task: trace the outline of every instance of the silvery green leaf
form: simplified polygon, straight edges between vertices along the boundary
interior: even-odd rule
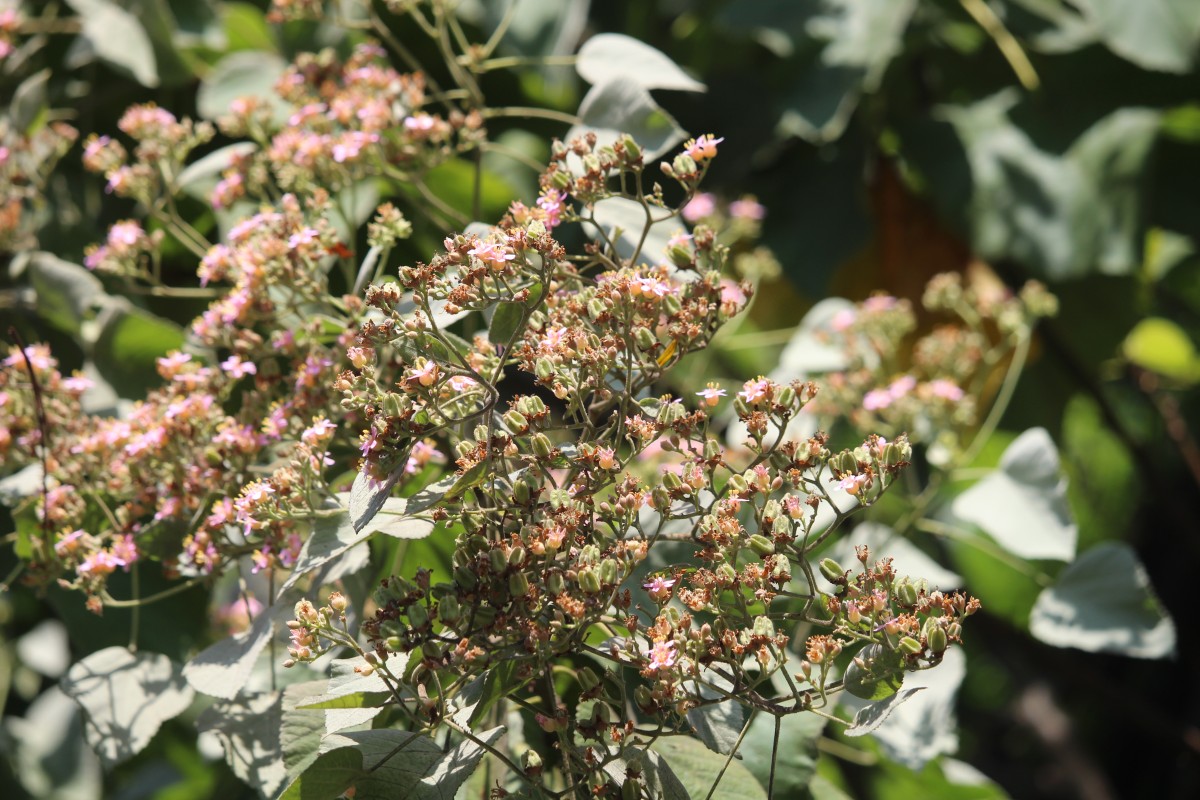
[[[110,647],[89,655],[71,667],[59,686],[85,710],[85,736],[108,769],[136,755],[149,743],[163,722],[178,716],[190,705],[194,693],[184,680],[179,667],[165,655],[145,652],[133,653],[123,647]]]
[[[567,141],[591,131],[597,133],[597,147],[614,143],[622,133],[630,134],[642,149],[647,163],[653,161],[684,140],[687,134],[670,115],[657,104],[645,88],[627,77],[621,77],[593,87],[585,96],[578,111],[580,122],[569,130],[566,137]],[[569,166],[576,172],[578,161],[568,160]]]
[[[22,663],[40,674],[50,678],[58,678],[70,665],[69,643],[66,627],[58,619],[45,619],[16,641],[16,653]]]
[[[229,113],[232,102],[240,97],[255,97],[274,110],[276,119],[280,121],[286,120],[289,111],[287,105],[274,91],[275,84],[286,68],[286,63],[278,54],[262,51],[240,51],[227,54],[212,67],[201,82],[197,95],[197,109],[200,115],[206,119],[214,120]]]
[[[197,720],[197,729],[216,736],[223,748],[226,761],[235,775],[255,789],[264,797],[276,797],[287,779],[280,742],[282,692],[272,691],[231,702],[218,702],[204,711]]]
[[[588,39],[579,52],[576,67],[581,77],[593,85],[600,85],[612,80],[626,78],[647,89],[669,89],[700,92],[705,90],[704,84],[687,75],[678,65],[662,52],[636,39],[622,34],[602,33]]]
[[[1066,567],[1054,583],[1039,595],[1032,611],[1029,624],[1030,633],[1039,640],[1058,647],[1072,647],[1091,652],[1106,652],[1151,659],[1168,657],[1176,653],[1176,629],[1173,621],[1155,597],[1147,573],[1134,551],[1124,543],[1106,543],[1091,548]]]
[[[978,526],[1006,550],[1022,558],[1070,561],[1075,555],[1077,532],[1066,499],[1066,481],[1061,475],[1057,450],[1048,432],[1042,428],[1033,428],[1020,435],[1005,451],[997,470],[973,485],[954,500],[951,510],[955,517]]]
[[[86,38],[99,58],[117,69],[130,75],[142,85],[152,88],[158,86],[159,78],[153,46],[145,29],[136,16],[110,0],[67,0],[69,4],[78,15],[82,28],[82,36]]]
[[[4,749],[17,779],[31,797],[61,800],[100,800],[103,792],[103,774],[100,761],[84,741],[84,723],[81,707],[57,687],[52,687],[33,699],[22,718],[9,714],[3,718]]]
[[[290,616],[290,609],[278,604],[260,612],[247,630],[223,639],[208,647],[184,665],[182,673],[191,687],[204,694],[230,701],[239,694],[249,681],[258,657],[271,638],[274,627],[272,622],[282,614]]]
[[[843,537],[830,553],[831,557],[845,565],[852,565],[856,563],[855,545],[865,545],[870,547],[872,562],[888,557],[892,558],[892,565],[898,575],[927,580],[931,588],[945,590],[961,588],[963,577],[939,564],[908,540],[900,536],[889,526],[873,522],[862,522]]]
[[[855,715],[853,724],[843,733],[848,736],[861,736],[874,731],[882,724],[896,707],[913,697],[917,692],[922,691],[924,687],[912,687],[899,691],[880,701],[873,702],[859,709]]]

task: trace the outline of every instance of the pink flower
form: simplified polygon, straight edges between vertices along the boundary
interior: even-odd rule
[[[858,495],[869,480],[866,474],[852,474],[846,476],[838,482],[838,487],[845,491],[851,495]]]
[[[863,408],[868,411],[876,411],[888,407],[893,401],[892,395],[886,390],[880,389],[870,390],[864,397],[863,402]]]
[[[697,395],[703,398],[707,406],[712,407],[717,405],[720,398],[726,396],[726,391],[722,389],[715,383],[709,383],[705,389],[696,392]]]
[[[614,449],[610,448],[601,448],[596,451],[597,464],[601,469],[608,470],[614,469],[617,465]]]
[[[964,396],[964,391],[954,383],[945,379],[935,379],[928,384],[929,389],[934,396],[943,399],[953,402],[961,401]]]
[[[716,138],[711,134],[707,134],[699,137],[685,145],[685,152],[694,160],[698,162],[710,159],[717,155],[717,145],[725,141],[724,137],[720,138]]]
[[[660,669],[669,668],[676,663],[675,641],[656,642],[650,652],[650,660],[647,669],[656,671]]]
[[[898,301],[895,297],[884,295],[873,295],[862,302],[862,310],[873,313],[889,310],[895,307]]]
[[[692,198],[681,210],[681,214],[686,221],[691,222],[696,222],[715,213],[716,209],[715,197],[710,193],[699,193]]]
[[[497,243],[481,241],[468,251],[468,254],[491,266],[494,271],[503,269],[506,263],[515,259],[515,254],[505,246]]]
[[[336,428],[335,424],[331,421],[323,417],[315,420],[312,425],[304,430],[301,435],[301,440],[306,444],[313,447],[318,446],[330,437]]]
[[[222,369],[233,378],[238,379],[248,375],[253,375],[257,373],[257,367],[253,362],[245,361],[239,356],[233,355],[221,363]]]
[[[846,331],[855,321],[857,315],[852,309],[842,309],[835,314],[830,321],[830,327],[836,332],[840,333]]]
[[[766,397],[770,389],[770,381],[763,376],[759,376],[757,379],[748,381],[744,384],[743,389],[738,394],[746,403],[754,403]]]
[[[655,576],[652,580],[644,584],[643,587],[655,601],[661,603],[666,601],[671,596],[671,589],[677,581],[672,578],[666,578],[662,576]]]
[[[729,212],[732,218],[755,221],[761,221],[766,216],[766,211],[765,207],[752,198],[748,197],[732,202],[729,207]]]

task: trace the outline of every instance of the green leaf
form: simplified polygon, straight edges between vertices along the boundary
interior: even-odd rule
[[[712,751],[727,756],[736,744],[746,723],[748,714],[747,709],[738,702],[731,700],[722,701],[692,709],[687,712],[687,719],[699,740]],[[729,697],[734,684],[710,668],[701,666],[701,681],[696,681],[694,689],[703,699],[710,700]]]
[[[624,786],[631,772],[637,773],[647,796],[664,800],[691,800],[687,789],[667,762],[666,758],[653,750],[639,749],[632,749],[628,760],[616,759],[605,764],[604,771],[611,781],[618,786]]]
[[[459,708],[452,716],[459,725],[471,730],[495,703],[514,690],[513,681],[517,665],[516,660],[506,660],[489,669],[468,684],[457,697]]]
[[[1069,476],[1068,497],[1079,528],[1080,547],[1121,538],[1138,512],[1137,505],[1129,502],[1128,498],[1141,496],[1141,474],[1125,444],[1108,428],[1098,404],[1090,395],[1080,393],[1070,399],[1064,412],[1061,436],[1064,466]]]
[[[103,796],[103,775],[100,761],[85,744],[83,716],[80,707],[57,687],[51,687],[32,700],[22,718],[7,714],[2,721],[7,760],[21,785],[32,797],[65,800],[90,800]],[[20,792],[13,791],[14,796],[20,796]]]
[[[499,304],[496,308],[489,327],[489,339],[493,344],[506,345],[516,332],[524,319],[525,309],[524,304],[516,302],[505,302]]]
[[[858,710],[851,726],[844,731],[845,735],[852,737],[865,735],[874,731],[884,722],[895,708],[911,698],[926,687],[912,687],[897,692],[878,702],[874,702]]]
[[[1074,0],[1093,27],[1097,29],[1106,46],[1116,54],[1145,69],[1182,74],[1191,71],[1200,39],[1200,5],[1190,0],[1137,0],[1136,5],[1124,0]]]
[[[852,661],[847,668],[843,678],[843,684],[846,691],[855,697],[871,701],[883,700],[895,694],[903,686],[904,674],[901,657],[895,651],[887,650],[878,644],[870,644],[861,649],[856,656],[866,664],[865,668],[859,666],[856,661]]]
[[[706,91],[704,84],[687,75],[678,65],[662,52],[632,37],[614,33],[602,33],[589,38],[579,51],[576,69],[584,80],[594,85],[600,85],[616,79],[628,79],[647,89],[667,89],[698,92]]]
[[[134,15],[109,0],[68,0],[68,4],[78,14],[82,28],[82,34],[91,44],[99,58],[120,71],[130,75],[142,85],[153,88],[159,85],[159,78],[153,45],[144,27]]]
[[[651,208],[649,219],[646,210],[638,201],[622,197],[610,197],[596,203],[593,211],[596,223],[608,238],[613,242],[620,257],[631,260],[636,254],[638,263],[657,264],[665,255],[669,240],[676,232],[684,230],[685,224],[678,218],[668,218],[668,213],[662,209]],[[600,233],[589,225],[588,232],[594,239],[600,239]],[[654,218],[661,221],[651,223]]]
[[[231,52],[243,50],[274,51],[277,47],[269,26],[262,11],[248,2],[223,2],[222,7],[222,21],[227,41],[226,52]]]
[[[697,740],[686,736],[672,736],[661,738],[655,742],[652,749],[665,760],[691,798],[705,798],[728,760],[725,756],[714,753]],[[730,762],[716,790],[712,795],[713,800],[753,800],[766,797],[766,791],[746,766],[735,760]]]
[[[1106,652],[1150,659],[1172,656],[1176,651],[1176,632],[1174,623],[1155,597],[1147,574],[1136,554],[1125,544],[1109,543],[1093,547],[1066,568],[1051,587],[1046,588],[1036,601],[1029,624],[1031,635],[1044,642],[1059,647],[1072,647],[1091,652]]]
[[[1050,278],[1058,281],[1094,272],[1111,275],[1129,274],[1141,266],[1144,240],[1143,177],[1160,128],[1160,114],[1146,109],[1122,108],[1097,122],[1060,157],[1038,148],[1022,129],[1010,122],[1009,113],[1021,98],[1014,90],[1007,90],[968,106],[942,106],[940,115],[952,124],[964,146],[970,173],[969,197],[935,171],[929,173],[930,182],[946,181],[945,186],[934,186],[951,214],[966,212],[974,247],[986,259],[1013,259]]]
[[[826,719],[814,713],[801,712],[784,716],[780,720],[779,746],[776,754],[775,779],[775,797],[801,797],[813,778],[819,753],[817,743],[825,729]],[[763,787],[769,786],[774,742],[774,718],[761,712],[754,719],[739,751],[744,757],[744,764]]]
[[[99,300],[105,296],[102,284],[91,272],[79,265],[62,260],[47,252],[35,252],[30,258],[27,269],[30,283],[36,293],[36,305],[39,316],[60,330],[75,336],[80,334],[83,321],[91,315],[92,310]]]
[[[130,398],[144,396],[147,391],[161,384],[161,377],[157,374],[156,360],[171,351],[181,348],[184,342],[182,330],[174,323],[130,304],[115,301],[108,303],[98,320],[99,333],[92,347],[94,363],[101,374],[121,396]]]
[[[1123,345],[1123,351],[1126,358],[1138,366],[1168,378],[1188,384],[1200,381],[1200,356],[1189,336],[1175,322],[1159,317],[1149,317],[1140,321],[1127,335]]]
[[[266,692],[233,702],[219,702],[205,710],[196,721],[198,730],[210,732],[218,738],[225,752],[225,759],[235,775],[265,797],[276,797],[288,778],[281,752],[280,735],[282,716],[282,692]]]
[[[645,88],[627,77],[620,77],[592,88],[583,99],[578,111],[580,122],[568,131],[565,141],[593,130],[596,134],[598,147],[614,143],[624,133],[630,134],[642,148],[648,164],[684,140],[687,134],[667,112],[660,108]],[[580,171],[577,158],[573,156],[567,161],[574,171]]]
[[[84,709],[86,721],[85,734],[88,741],[108,769],[132,757],[146,747],[164,722],[178,716],[190,705],[194,693],[183,679],[178,666],[164,655],[145,652],[135,654],[123,647],[110,647],[92,654],[73,665],[59,686]]]
[[[213,151],[192,163],[180,172],[175,182],[179,190],[191,197],[206,203],[224,171],[230,168],[235,159],[247,156],[257,151],[259,146],[253,142],[236,142]]]
[[[19,132],[28,133],[40,119],[47,105],[47,87],[52,71],[48,67],[27,77],[16,87],[9,105],[10,124]]]
[[[221,640],[202,651],[184,666],[182,673],[191,687],[204,694],[231,701],[246,686],[258,657],[269,641],[273,632],[273,619],[280,616],[279,605],[261,611],[247,630]]]
[[[958,747],[957,725],[953,711],[958,690],[966,673],[966,660],[960,648],[952,648],[946,651],[942,663],[933,669],[907,673],[905,679],[905,691],[924,687],[924,691],[914,695],[897,707],[873,730],[873,735],[889,758],[911,769],[920,769],[927,763],[941,755],[955,752]],[[856,713],[868,704],[843,695],[842,703]]]
[[[1000,462],[1000,468],[955,498],[951,510],[956,518],[977,525],[1006,550],[1022,558],[1070,561],[1075,555],[1077,531],[1066,502],[1066,481],[1061,477],[1058,453],[1047,431],[1041,428],[1033,428],[1020,435],[1006,450]]]
[[[284,791],[280,800],[335,797],[353,784],[359,797],[386,797],[398,800],[452,800],[458,788],[474,770],[486,751],[472,741],[466,741],[446,752],[435,742],[426,736],[398,730],[381,729],[337,734],[326,737],[321,746],[322,755]],[[490,745],[500,738],[505,729],[496,728],[476,736]]]
[[[231,102],[241,97],[256,97],[274,109],[277,120],[286,120],[289,106],[274,92],[274,85],[286,68],[286,63],[281,57],[273,53],[258,51],[240,51],[231,53],[220,60],[202,80],[197,95],[197,111],[203,117],[210,120],[228,114]]]
[[[802,38],[809,39],[822,49],[815,62],[800,70],[792,83],[793,89],[786,99],[779,129],[816,143],[828,142],[841,137],[862,95],[876,91],[893,58],[901,52],[904,34],[917,5],[916,0],[827,0],[806,20],[793,22],[795,28],[803,28]]]
[[[293,779],[314,763],[319,755],[321,742],[326,730],[326,720],[324,712],[298,707],[299,703],[324,687],[327,681],[318,680],[288,686],[284,691],[281,702],[281,718],[279,734],[280,748],[287,777]]]
[[[280,597],[306,574],[338,557],[356,545],[369,539],[373,535],[371,531],[364,532],[357,531],[353,525],[349,514],[339,514],[334,516],[317,517],[313,521],[313,531],[305,541],[289,576],[280,588],[277,597]]]

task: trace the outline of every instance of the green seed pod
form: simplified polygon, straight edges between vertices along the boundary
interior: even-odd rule
[[[601,581],[595,569],[589,567],[582,570],[578,573],[578,582],[581,589],[588,594],[595,594],[601,592]]]
[[[554,571],[547,576],[546,583],[546,587],[550,594],[556,596],[562,593],[565,588],[565,584],[562,572]]]
[[[710,438],[706,440],[704,448],[704,456],[706,460],[713,461],[720,457],[722,452],[720,443],[714,439]]]
[[[722,563],[714,571],[719,583],[723,585],[731,585],[737,581],[738,576],[736,571],[732,566],[727,563]]]
[[[438,617],[440,621],[446,624],[452,624],[460,618],[461,610],[457,598],[453,595],[448,595],[442,598],[438,605]]]
[[[901,653],[908,655],[914,655],[919,654],[922,650],[920,642],[916,639],[910,636],[904,636],[899,641],[897,648]]]
[[[752,629],[754,636],[772,638],[775,636],[775,628],[771,619],[766,616],[757,616],[754,620]]]
[[[782,387],[776,399],[778,404],[790,410],[796,401],[796,394],[795,389],[789,385]]]
[[[749,539],[748,544],[751,550],[761,557],[772,555],[775,551],[775,546],[772,540],[760,534],[754,534]]]
[[[917,603],[919,597],[917,588],[910,582],[906,580],[896,586],[896,598],[902,606],[911,607]]]
[[[686,153],[682,153],[675,157],[672,163],[672,167],[674,174],[681,177],[693,175],[697,172],[697,166],[694,160]]]
[[[535,373],[538,378],[543,381],[548,380],[553,376],[555,371],[553,362],[549,359],[545,357],[540,357],[535,364]]]
[[[947,649],[948,643],[948,638],[946,632],[940,627],[934,627],[929,632],[927,638],[929,649],[935,654],[940,655]]]
[[[616,560],[611,558],[606,558],[601,563],[599,569],[599,575],[602,583],[606,585],[611,585],[617,583],[619,576],[619,566]]]
[[[411,404],[407,397],[393,393],[388,393],[384,398],[382,404],[382,410],[387,416],[395,418],[403,416]]]
[[[436,642],[431,640],[423,643],[421,649],[424,657],[431,660],[441,660],[443,653],[443,648]]]
[[[511,594],[516,597],[523,597],[527,595],[529,591],[529,582],[524,572],[517,571],[511,574],[508,581],[508,587]]]
[[[514,409],[505,413],[502,418],[509,430],[516,433],[523,432],[528,426],[528,420],[524,415]]]
[[[405,642],[400,636],[389,636],[384,642],[387,649],[392,652],[403,652],[405,647]]]
[[[679,475],[674,472],[666,472],[662,477],[662,481],[665,488],[672,492],[676,492],[682,489],[683,485],[682,481]]]
[[[829,582],[840,585],[846,582],[845,573],[840,564],[830,558],[824,558],[819,565],[819,569],[821,573]]]
[[[590,153],[582,157],[582,164],[585,172],[590,173],[598,173],[602,171],[601,163],[599,159],[595,154]]]
[[[543,768],[543,761],[540,755],[534,749],[527,749],[522,755],[522,766],[526,774],[531,775],[539,774]]]
[[[558,170],[551,174],[550,179],[551,184],[556,188],[560,190],[567,190],[571,184],[571,178],[569,174],[561,170]]]
[[[576,672],[577,679],[583,691],[588,693],[600,685],[600,679],[590,667],[584,667]]]
[[[587,303],[587,312],[590,320],[594,322],[604,315],[607,311],[606,306],[598,299],[594,298]]]
[[[476,534],[471,537],[468,543],[469,547],[473,553],[477,554],[489,551],[491,547],[490,541],[484,536]]]
[[[664,311],[670,316],[678,315],[682,309],[682,305],[679,299],[673,294],[668,294],[662,299],[661,304]]]
[[[514,548],[509,552],[507,561],[509,566],[514,567],[520,567],[525,561],[528,555],[526,549],[519,546]]]
[[[671,499],[669,493],[662,487],[656,487],[652,492],[652,497],[654,501],[655,508],[665,510],[670,506]]]
[[[621,800],[639,800],[641,797],[641,785],[639,780],[631,777],[627,777],[621,787]]]
[[[744,399],[739,395],[734,397],[733,404],[734,410],[740,417],[744,417],[750,415],[750,410],[748,405]]]
[[[687,246],[680,244],[675,244],[668,248],[667,255],[672,264],[678,267],[687,267],[691,265],[692,261],[692,252]]]
[[[493,573],[500,574],[505,573],[508,563],[506,553],[502,550],[498,548],[489,551],[488,556]]]
[[[780,515],[773,519],[771,532],[775,536],[792,536],[792,524],[789,518],[785,515]]]
[[[425,626],[429,622],[428,610],[423,603],[416,603],[408,608],[407,614],[412,627],[417,628]]]
[[[640,684],[635,691],[635,702],[642,711],[648,713],[653,713],[657,710],[658,705],[648,687]]]
[[[464,566],[459,566],[454,571],[455,582],[458,586],[469,591],[474,589],[477,584],[477,578],[474,572],[468,567]]]
[[[513,486],[513,498],[516,503],[523,505],[528,504],[531,496],[530,485],[523,480],[517,480]]]
[[[639,349],[644,350],[649,350],[657,344],[657,340],[652,331],[645,327],[639,327],[634,332],[634,336],[635,342]]]
[[[731,493],[740,495],[746,492],[749,487],[745,478],[741,474],[736,474],[731,476],[728,482],[728,487]]]
[[[621,141],[623,147],[628,161],[636,161],[641,159],[642,152],[640,147],[631,135],[626,134]]]
[[[553,451],[553,446],[549,438],[543,433],[537,433],[532,440],[533,449],[538,458],[545,459],[549,458]]]

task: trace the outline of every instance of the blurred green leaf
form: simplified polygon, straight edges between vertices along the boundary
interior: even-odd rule
[[[130,75],[142,85],[153,88],[159,85],[158,67],[152,42],[141,22],[134,15],[110,0],[67,0],[68,4],[79,16],[82,27],[82,34],[91,44],[99,58],[122,72]]]
[[[127,303],[114,302],[107,305],[97,320],[99,332],[92,346],[93,359],[100,373],[122,397],[131,398],[141,397],[151,388],[160,384],[161,379],[157,372],[156,359],[182,347],[184,340],[183,334],[178,325]]]
[[[1072,647],[1091,652],[1106,652],[1151,659],[1170,657],[1176,652],[1176,632],[1174,623],[1153,594],[1148,575],[1134,551],[1123,543],[1106,543],[1089,549],[1060,574],[1054,585],[1043,591],[1034,606],[1029,625],[1030,633],[1037,639],[1057,647]]]
[[[879,701],[887,698],[899,691],[904,681],[904,674],[900,655],[877,644],[869,644],[859,650],[855,656],[867,665],[861,668],[857,661],[853,661],[847,666],[843,679],[844,689],[852,696],[870,701]]]
[[[274,53],[258,51],[239,51],[231,53],[220,60],[201,81],[196,100],[198,114],[207,119],[214,120],[228,113],[232,102],[240,97],[254,97],[263,101],[274,110],[277,119],[285,119],[289,108],[274,91],[274,85],[286,68],[286,64],[282,58]]]
[[[1160,317],[1149,317],[1140,321],[1127,336],[1123,344],[1124,355],[1131,362],[1142,368],[1179,382],[1190,384],[1200,381],[1200,358],[1194,344],[1185,332],[1174,322]]]
[[[52,69],[46,68],[35,73],[24,79],[17,87],[9,104],[9,123],[19,132],[28,133],[42,117],[47,105],[47,85],[52,73]]]
[[[1200,5],[1190,0],[1137,0],[1136,4],[1122,0],[1074,0],[1089,22],[1098,30],[1103,41],[1113,52],[1145,69],[1185,74],[1193,66],[1200,39]]]
[[[106,295],[99,279],[84,267],[63,260],[47,252],[36,252],[31,255],[27,267],[30,284],[36,292],[36,306],[40,317],[59,329],[76,337],[80,334],[83,321],[91,316],[92,309]]]
[[[179,189],[189,196],[206,203],[224,171],[230,167],[236,159],[250,155],[258,150],[258,145],[253,142],[236,142],[208,153],[183,169],[176,178],[176,184]]]
[[[262,11],[248,2],[223,2],[221,9],[221,17],[227,41],[227,50],[231,52],[245,50],[275,51],[277,47],[269,26]]]
[[[662,52],[634,38],[620,34],[604,33],[591,37],[579,51],[576,68],[582,78],[592,84],[598,86],[614,80],[623,79],[631,80],[645,89],[670,89],[684,91],[705,91],[704,84],[687,75],[678,65]]]
[[[183,679],[178,666],[164,655],[147,652],[131,653],[126,647],[110,647],[92,654],[73,665],[59,686],[84,709],[86,738],[108,769],[127,760],[145,748],[164,722],[182,713],[191,703],[193,692]]]
[[[1141,495],[1140,473],[1125,445],[1108,427],[1095,401],[1086,395],[1077,393],[1069,402],[1064,412],[1061,438],[1064,466],[1070,477],[1068,492],[1071,507],[1079,527],[1081,546],[1086,547],[1103,541],[1122,538],[1138,511],[1137,506],[1128,499]]]
[[[102,796],[103,776],[100,762],[84,741],[84,722],[80,706],[57,687],[52,687],[32,700],[23,717],[4,716],[3,726],[6,754],[23,788],[35,798],[54,798],[58,800],[93,800]]]
[[[954,126],[964,146],[972,185],[960,187],[970,193],[965,208],[974,246],[985,259],[1013,259],[1051,279],[1060,280],[1097,272],[1110,275],[1128,274],[1141,266],[1144,235],[1142,177],[1159,130],[1160,115],[1147,109],[1122,108],[1094,124],[1061,157],[1037,148],[1026,132],[1012,122],[1008,115],[1020,99],[1015,90],[1007,90],[969,106],[941,106],[941,115]],[[956,192],[936,174],[929,175],[936,191]]]

